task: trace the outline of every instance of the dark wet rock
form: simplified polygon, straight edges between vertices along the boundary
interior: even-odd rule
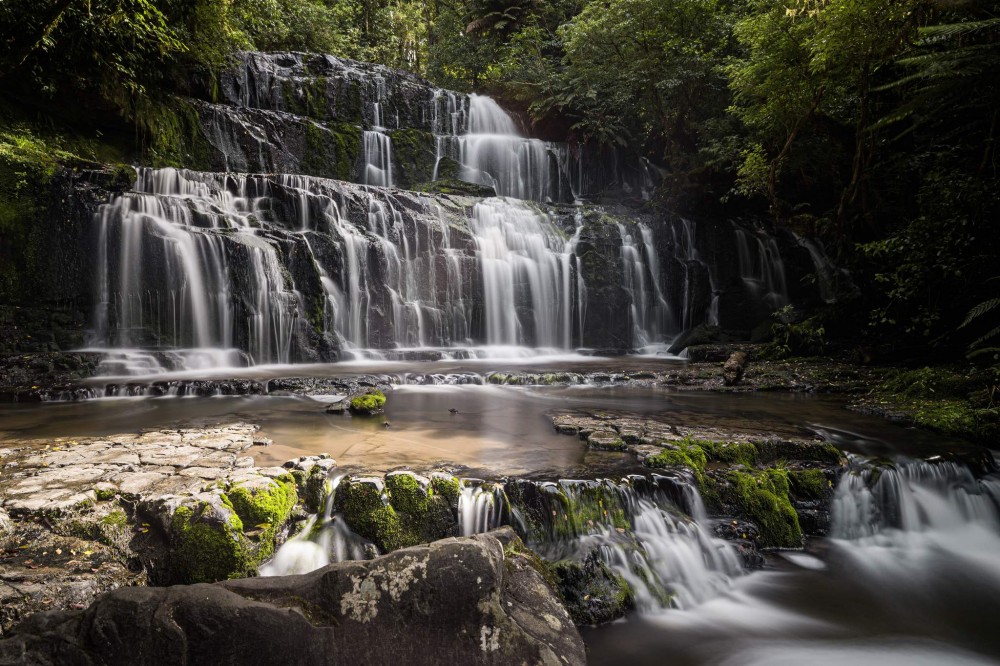
[[[708,344],[720,341],[721,331],[718,326],[703,324],[684,332],[674,340],[669,349],[669,353],[674,354],[679,354],[685,349],[690,346]]]
[[[84,611],[37,613],[0,643],[0,657],[5,662],[47,664],[86,663],[170,664],[183,663],[313,663],[514,664],[582,664],[586,661],[583,643],[570,618],[540,574],[522,558],[506,556],[502,542],[489,534],[461,539],[450,539],[399,551],[372,561],[336,563],[307,575],[250,579],[210,585],[123,589],[104,596]]]
[[[443,178],[436,181],[418,184],[413,189],[419,192],[438,194],[455,195],[477,197],[491,197],[496,196],[496,192],[495,188],[491,186],[472,183],[456,179],[451,179]]]
[[[728,358],[723,367],[723,380],[726,386],[734,386],[739,384],[744,374],[747,362],[747,356],[745,352],[737,351]]]
[[[627,582],[619,575],[613,572],[600,558],[597,553],[591,553],[581,562],[570,560],[562,560],[551,565],[552,572],[557,582],[557,588],[569,614],[577,625],[595,625],[610,622],[625,616],[634,606],[634,598],[633,593]]]
[[[745,569],[753,570],[762,568],[765,563],[764,557],[758,550],[758,544],[760,536],[759,530],[754,523],[743,520],[732,519],[719,522],[714,528],[714,532],[717,537],[736,543],[737,553],[742,560]]]

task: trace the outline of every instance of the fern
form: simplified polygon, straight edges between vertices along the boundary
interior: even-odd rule
[[[962,324],[958,327],[960,329],[965,327],[974,321],[980,318],[987,313],[1000,306],[1000,298],[993,298],[978,304],[970,310]],[[987,337],[990,337],[989,333]]]

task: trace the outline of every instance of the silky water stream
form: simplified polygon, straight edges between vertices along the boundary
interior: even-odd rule
[[[847,412],[838,401],[806,396],[685,394],[657,388],[618,386],[522,387],[467,384],[419,385],[401,383],[392,391],[385,419],[392,423],[324,414],[324,403],[314,396],[138,397],[0,407],[1,438],[96,434],[169,424],[246,420],[258,423],[277,444],[255,452],[258,464],[274,464],[297,455],[327,453],[338,461],[331,488],[347,474],[409,468],[419,470],[448,469],[463,479],[459,523],[465,535],[509,524],[525,533],[528,543],[549,561],[593,553],[633,586],[637,608],[624,620],[583,631],[591,663],[674,664],[996,664],[1000,646],[1000,475],[975,476],[963,463],[921,460],[954,444],[884,421]],[[766,552],[764,569],[748,573],[732,543],[717,538],[694,483],[682,473],[649,474],[629,454],[590,451],[576,438],[554,433],[547,413],[564,408],[620,410],[636,416],[655,415],[681,423],[708,423],[725,429],[764,423],[777,434],[815,433],[849,451],[852,462],[835,487],[829,536],[810,539],[805,550]],[[371,557],[375,549],[350,531],[333,512],[331,503],[261,571],[264,575],[307,571],[333,561]],[[873,457],[888,461],[878,469],[860,462]],[[423,375],[400,372],[395,381]]]

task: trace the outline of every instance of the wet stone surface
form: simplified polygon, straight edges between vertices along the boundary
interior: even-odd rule
[[[228,544],[238,563],[252,564],[255,553],[272,549],[282,526],[244,525],[230,497],[265,497],[267,493],[283,491],[286,505],[298,499],[286,469],[255,467],[246,452],[267,441],[256,437],[257,426],[241,423],[208,428],[164,429],[94,438],[6,441],[0,455],[0,630],[6,630],[14,620],[39,609],[84,607],[103,591],[123,586],[179,581],[192,569],[182,558],[205,555],[198,544],[185,545],[177,518],[185,511],[208,524],[214,510],[233,529]]]

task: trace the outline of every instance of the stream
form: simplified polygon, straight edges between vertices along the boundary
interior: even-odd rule
[[[589,485],[564,479],[598,479],[615,494],[637,542],[624,542],[610,523],[578,528],[569,538],[538,538],[529,544],[551,561],[593,547],[637,589],[637,609],[624,620],[583,631],[592,664],[676,664],[987,664],[1000,659],[1000,556],[1000,475],[975,478],[962,464],[919,460],[954,448],[954,442],[846,410],[841,399],[801,394],[719,394],[634,385],[506,386],[471,384],[406,384],[406,378],[431,373],[485,373],[478,365],[378,362],[339,370],[391,372],[396,378],[384,418],[360,418],[324,412],[330,396],[271,395],[199,397],[130,397],[0,406],[0,439],[97,435],[158,426],[237,421],[256,422],[275,444],[251,451],[258,465],[278,465],[292,457],[325,453],[337,460],[337,473],[446,469],[467,479],[513,477],[542,489],[558,478],[568,496],[583,498]],[[630,453],[592,451],[576,438],[555,433],[548,414],[575,409],[606,409],[638,416],[655,415],[679,424],[711,424],[722,429],[761,428],[788,436],[815,433],[860,459],[878,457],[895,461],[875,480],[860,468],[843,475],[834,491],[830,535],[808,540],[805,550],[766,552],[764,569],[747,573],[741,568],[732,545],[714,536],[694,486],[676,477],[662,477],[657,487],[618,481],[645,472]],[[460,504],[463,532],[472,533],[517,520],[517,500],[511,517],[502,517],[489,493],[468,481]],[[282,552],[298,548],[296,568],[308,570],[331,560],[363,556],[342,530],[319,549],[290,543]],[[536,371],[555,371],[566,367],[556,362],[532,366]],[[253,377],[282,376],[282,371],[256,368]],[[314,366],[310,376],[330,374],[336,366]],[[637,372],[644,361],[632,358],[622,362]],[[600,361],[588,360],[589,369],[601,368]]]

